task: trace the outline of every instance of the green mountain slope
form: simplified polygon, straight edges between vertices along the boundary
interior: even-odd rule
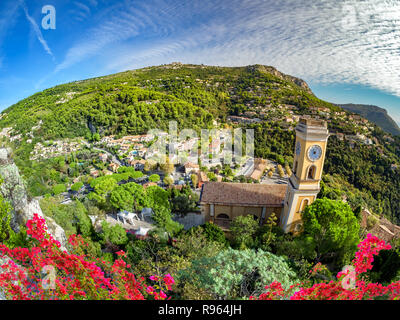
[[[385,131],[394,135],[400,135],[400,129],[396,122],[390,117],[385,109],[372,105],[350,104],[343,104],[339,106],[351,112],[359,114],[380,127]]]
[[[338,108],[315,97],[305,83],[299,79],[282,74],[272,67],[256,66],[232,68],[185,65],[176,64],[142,69],[62,85],[43,91],[23,100],[4,111],[0,127],[13,126],[16,134],[27,134],[41,119],[43,123],[37,135],[44,139],[54,139],[60,137],[68,137],[85,136],[89,131],[89,122],[102,134],[127,134],[142,133],[151,128],[158,127],[165,129],[166,120],[175,118],[180,126],[193,127],[207,127],[213,117],[225,119],[228,114],[247,110],[249,104],[267,104],[276,105],[280,103],[294,104],[305,110],[311,105]]]
[[[138,134],[144,133],[153,128],[168,130],[168,121],[173,120],[178,122],[179,129],[188,128],[200,129],[213,127],[216,121],[224,126],[253,128],[255,135],[255,155],[291,165],[294,147],[294,127],[296,117],[307,115],[327,119],[329,130],[334,134],[329,139],[325,168],[325,186],[321,195],[333,198],[346,198],[353,208],[366,206],[395,220],[400,216],[400,175],[395,167],[400,164],[400,137],[392,137],[373,124],[353,121],[341,107],[324,101],[316,97],[303,80],[282,73],[272,67],[259,65],[240,67],[219,67],[174,63],[172,64],[145,68],[61,85],[42,91],[15,104],[0,114],[0,132],[9,132],[12,141],[0,137],[0,143],[8,143],[14,150],[16,164],[27,181],[33,196],[45,194],[52,186],[62,183],[70,183],[73,179],[71,168],[67,168],[64,160],[32,161],[30,155],[36,144],[58,139],[81,137],[89,139],[97,132],[100,136]],[[348,137],[364,137],[373,143],[337,139],[334,133],[341,133]],[[228,116],[238,116],[246,121],[237,123]]]

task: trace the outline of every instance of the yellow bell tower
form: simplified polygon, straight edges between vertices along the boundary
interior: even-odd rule
[[[301,118],[296,129],[296,138],[293,171],[292,175],[289,180],[288,186],[285,198],[283,213],[281,221],[281,226],[285,232],[290,232],[297,233],[302,230],[301,213],[307,205],[309,205],[315,200],[320,189],[320,183],[324,162],[327,142],[329,135],[326,122],[322,120],[310,119]]]

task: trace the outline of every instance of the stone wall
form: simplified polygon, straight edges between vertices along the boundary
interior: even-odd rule
[[[204,215],[200,214],[193,213],[189,213],[182,217],[179,215],[177,215],[173,216],[173,220],[178,222],[182,224],[183,225],[185,230],[187,230],[195,226],[201,225],[205,223],[205,219]]]

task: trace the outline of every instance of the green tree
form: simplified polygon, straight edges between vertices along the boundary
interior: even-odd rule
[[[123,227],[117,224],[117,225],[112,226],[104,220],[102,223],[102,231],[101,235],[102,241],[104,244],[111,243],[115,245],[126,245],[128,241],[128,239],[126,231]]]
[[[9,203],[5,200],[1,194],[0,195],[0,243],[4,243],[10,236],[13,232],[10,226],[11,216],[11,207]],[[3,180],[0,176],[0,186],[2,185],[3,181]]]
[[[173,185],[174,181],[172,177],[171,176],[167,176],[163,179],[165,180],[163,181],[165,184],[170,186]]]
[[[139,211],[143,209],[147,205],[148,201],[146,193],[144,189],[141,185],[132,182],[118,186],[117,188],[112,191],[110,198],[110,202],[115,208],[119,209]]]
[[[140,171],[135,171],[131,173],[131,178],[136,179],[138,179],[144,176],[144,174]]]
[[[134,198],[131,193],[124,188],[122,187],[118,187],[111,193],[110,198],[110,202],[115,208],[120,209],[128,210],[132,210],[134,203]]]
[[[317,261],[334,260],[340,264],[347,263],[354,254],[360,241],[359,236],[360,226],[354,214],[349,205],[339,200],[332,200],[325,198],[318,199],[309,206],[306,207],[302,214],[303,225],[304,227],[303,237],[307,238],[308,242],[312,243],[315,251]]]
[[[168,156],[167,156],[165,160],[160,166],[161,170],[167,174],[171,174],[174,170],[174,164],[170,162],[170,160]]]
[[[67,191],[67,187],[63,184],[58,184],[54,186],[52,190],[54,195],[58,195]]]
[[[78,182],[76,183],[71,186],[71,190],[77,192],[85,185],[81,182]]]
[[[113,176],[109,176],[98,178],[92,181],[90,185],[94,188],[94,192],[89,193],[89,199],[97,201],[100,206],[107,206],[108,204],[109,198],[112,192],[118,187],[117,181],[113,178],[114,174]]]
[[[271,251],[271,244],[276,240],[277,236],[276,232],[277,226],[277,218],[274,212],[268,218],[265,224],[257,230],[257,234],[256,239],[257,243],[257,247],[267,251]]]
[[[224,231],[217,225],[213,223],[208,222],[207,222],[200,227],[204,230],[205,237],[206,236],[210,241],[214,241],[225,245],[227,244],[227,239],[226,239]]]
[[[95,133],[94,135],[93,133],[92,141],[96,142],[100,141],[100,137],[99,133]]]
[[[183,270],[178,273],[178,280],[188,285],[192,285],[199,290],[205,290],[210,293],[213,299],[236,299],[250,296],[256,292],[261,292],[265,286],[270,284],[275,281],[280,282],[284,288],[288,288],[298,280],[296,274],[290,267],[287,258],[277,256],[271,253],[260,250],[256,251],[248,249],[242,250],[236,250],[229,248],[212,257],[206,257],[194,260],[190,268]]]
[[[157,174],[153,174],[149,176],[149,181],[152,182],[156,183],[160,181],[160,176]]]
[[[197,188],[198,182],[198,175],[196,174],[191,174],[191,176],[190,177],[194,188]]]
[[[234,218],[230,226],[231,236],[232,234],[233,244],[238,248],[251,248],[254,244],[254,236],[258,228],[258,222],[254,219],[253,215],[247,215],[245,216],[239,216]]]
[[[77,232],[82,235],[86,238],[90,238],[95,233],[91,220],[88,215],[85,207],[81,202],[77,201],[76,200],[75,205],[74,215],[77,227]]]

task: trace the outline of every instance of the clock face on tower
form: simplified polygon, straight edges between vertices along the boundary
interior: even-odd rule
[[[322,148],[318,145],[314,145],[310,147],[308,151],[308,158],[312,161],[316,161],[320,159],[322,155]]]
[[[301,151],[301,145],[299,141],[298,141],[296,145],[296,150],[295,148],[296,155],[300,155]]]

